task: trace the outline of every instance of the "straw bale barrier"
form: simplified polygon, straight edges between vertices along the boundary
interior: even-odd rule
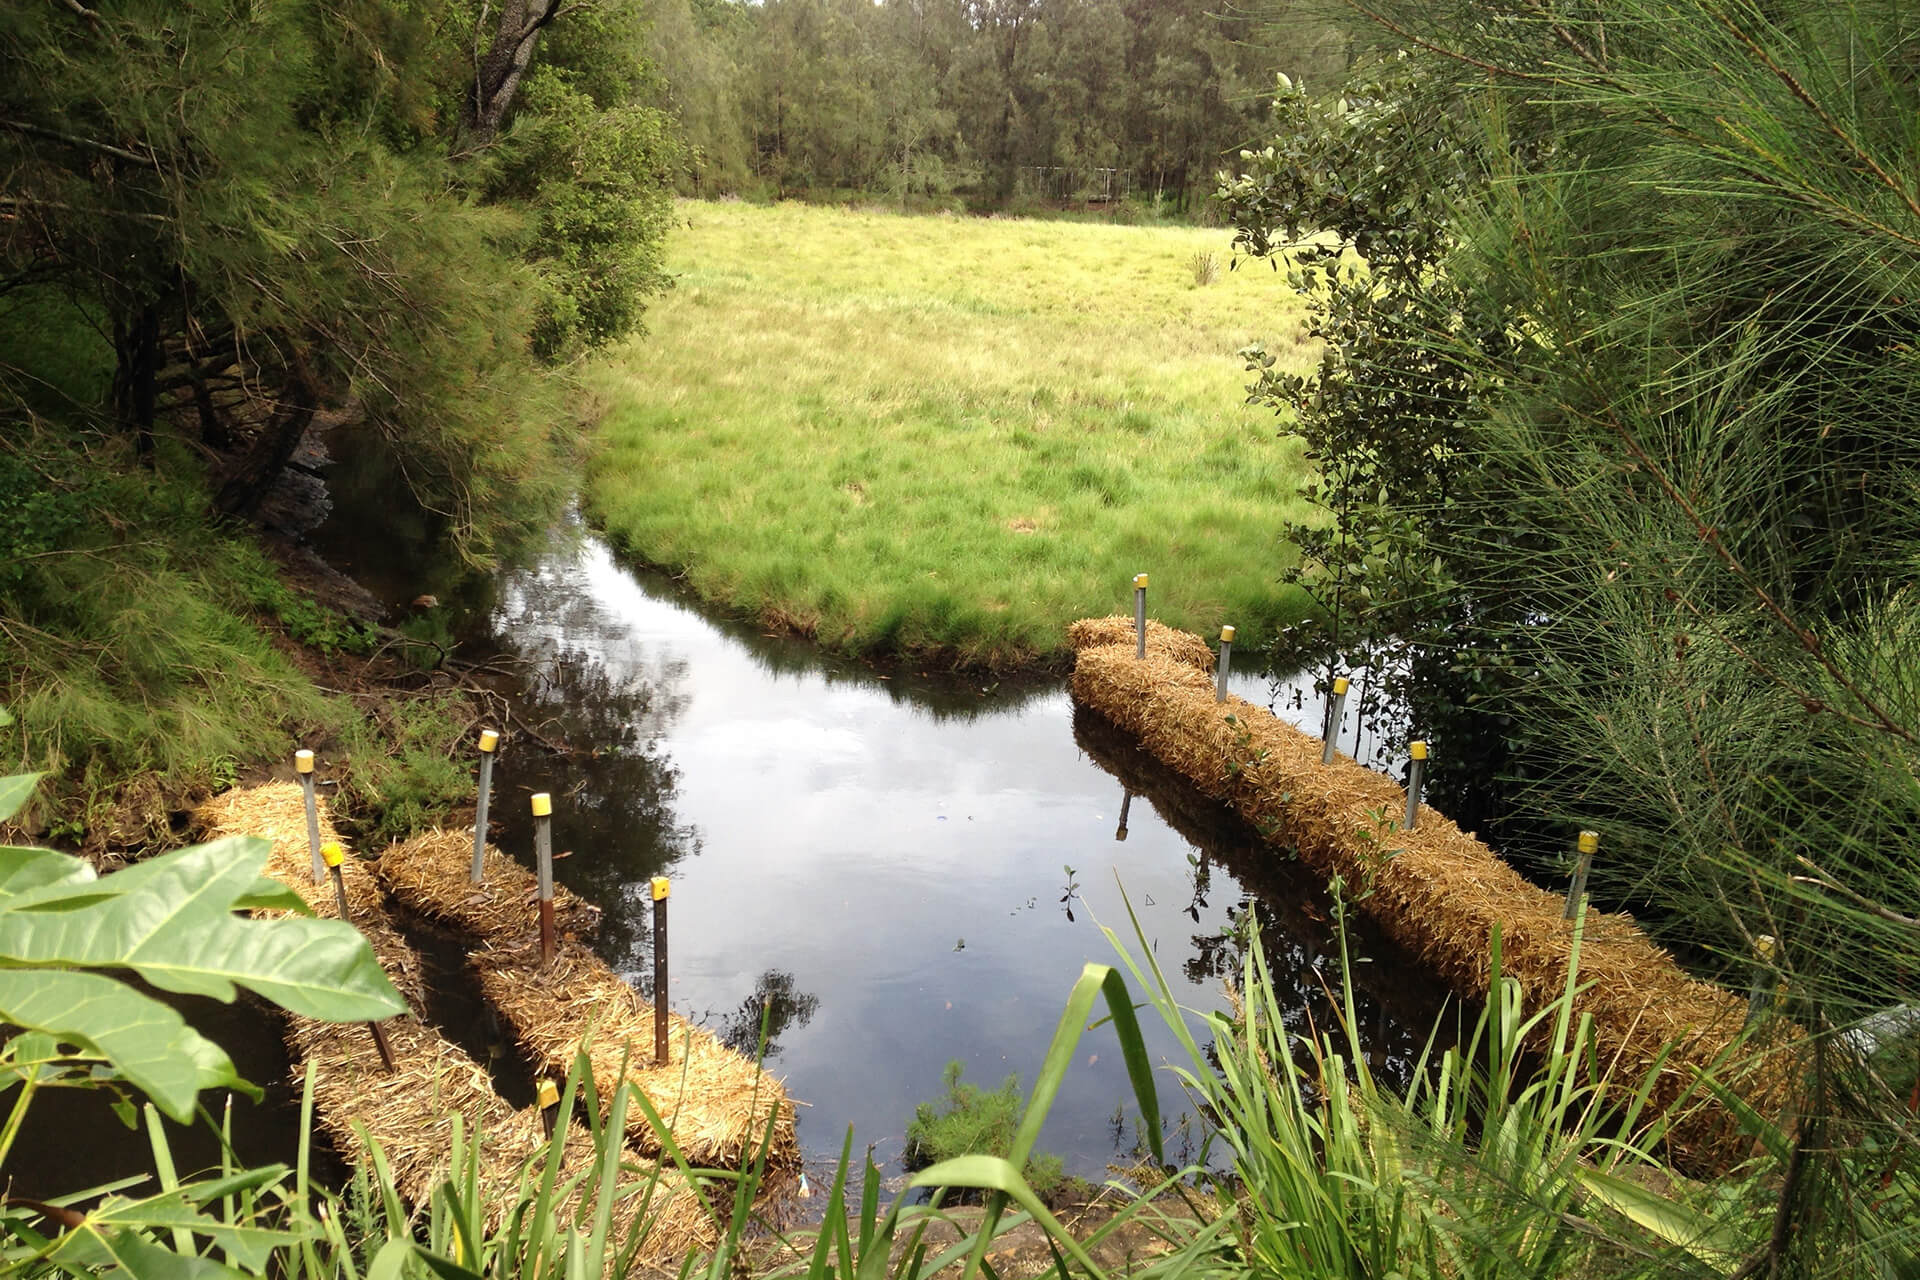
[[[1385,934],[1465,996],[1484,1001],[1490,981],[1490,936],[1500,929],[1503,972],[1520,982],[1528,1007],[1539,1008],[1564,990],[1574,939],[1563,897],[1533,885],[1444,816],[1423,805],[1414,831],[1400,830],[1407,794],[1398,784],[1342,755],[1323,767],[1320,743],[1237,696],[1218,703],[1213,682],[1193,656],[1194,637],[1163,643],[1150,626],[1147,658],[1137,660],[1131,618],[1077,622],[1068,634],[1077,647],[1072,696],[1138,737],[1156,757],[1193,780],[1204,793],[1228,802],[1279,847],[1290,848],[1319,873],[1371,891],[1358,902]],[[1667,1107],[1692,1086],[1696,1073],[1736,1046],[1746,1002],[1716,986],[1690,978],[1625,915],[1586,911],[1575,1008],[1592,1016],[1599,1049],[1620,1083],[1638,1079],[1672,1045],[1652,1094],[1656,1106]],[[1726,1134],[1725,1116],[1703,1107],[1678,1125],[1676,1149],[1711,1161]],[[1774,1090],[1749,1074],[1737,1083],[1757,1101]]]
[[[481,940],[470,959],[484,996],[513,1029],[520,1046],[540,1071],[564,1077],[584,1039],[596,1083],[604,1096],[618,1084],[623,1058],[628,1079],[645,1092],[689,1163],[705,1167],[738,1167],[750,1161],[774,1121],[767,1166],[786,1169],[799,1161],[792,1105],[780,1081],[677,1013],[670,1013],[668,1061],[655,1065],[653,1010],[624,980],[584,945],[562,938],[551,968],[540,965],[533,898],[537,886],[533,873],[494,849],[485,861],[487,881],[479,893],[469,881],[471,837],[460,833],[430,832],[392,847],[379,860],[378,874],[397,899],[422,914],[458,925]],[[659,1137],[638,1112],[628,1128],[628,1145],[647,1156],[662,1154]]]
[[[485,1070],[435,1029],[407,1015],[382,1022],[396,1065],[389,1073],[364,1022],[328,1022],[285,1014],[285,1036],[298,1076],[305,1065],[313,1068],[316,1115],[338,1152],[363,1160],[376,1142],[402,1196],[419,1204],[449,1171],[451,1137],[456,1114],[469,1140],[478,1133],[482,1144],[481,1195],[492,1228],[513,1204],[527,1163],[548,1145],[538,1107],[516,1110],[496,1093]],[[287,782],[224,792],[201,807],[198,815],[213,837],[256,834],[272,842],[266,873],[288,884],[323,918],[339,915],[331,879],[313,881],[301,787]],[[640,1256],[672,1262],[718,1243],[714,1217],[676,1171],[666,1169],[649,1197],[644,1186],[630,1189],[613,1208],[613,1221],[622,1238],[641,1220],[649,1231]],[[382,892],[363,862],[350,856],[341,866],[350,909],[389,977],[412,1006],[419,1007],[424,997],[421,960],[389,915]],[[597,1154],[590,1133],[570,1121],[560,1174],[561,1185],[592,1166]],[[560,1203],[564,1212],[575,1212],[592,1176],[579,1179]],[[322,842],[338,838],[324,802],[318,806]]]

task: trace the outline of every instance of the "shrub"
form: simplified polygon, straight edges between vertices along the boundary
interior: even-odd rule
[[[996,1091],[963,1081],[964,1063],[953,1059],[942,1072],[943,1098],[919,1104],[907,1131],[905,1163],[913,1171],[965,1154],[984,1154],[1007,1158],[1024,1108],[1017,1075],[1009,1075]],[[1061,1157],[1050,1153],[1035,1153],[1023,1171],[1034,1192],[1047,1199],[1065,1183]]]

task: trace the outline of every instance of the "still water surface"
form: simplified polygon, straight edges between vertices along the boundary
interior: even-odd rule
[[[670,580],[629,571],[590,533],[571,528],[536,568],[506,578],[492,620],[493,644],[531,664],[524,719],[577,750],[564,758],[520,744],[497,769],[496,838],[518,857],[530,856],[528,793],[553,792],[558,878],[607,909],[600,951],[644,991],[651,982],[650,876],[671,876],[671,1004],[749,1050],[770,1006],[769,1064],[801,1102],[799,1138],[811,1158],[836,1155],[847,1128],[884,1163],[898,1158],[915,1104],[937,1094],[944,1065],[964,1059],[968,1079],[992,1086],[1012,1072],[1031,1080],[1083,963],[1117,961],[1104,924],[1138,957],[1151,952],[1181,1001],[1199,1013],[1225,1006],[1220,977],[1237,966],[1234,921],[1253,910],[1290,1008],[1327,1026],[1323,984],[1338,984],[1338,964],[1322,888],[1226,812],[1156,764],[1096,713],[1075,710],[1061,681],[1012,687],[830,660],[808,645],[706,617],[678,598]],[[1041,1145],[1066,1155],[1070,1171],[1096,1177],[1133,1148],[1135,1110],[1110,1028],[1084,1034],[1073,1074],[1048,1119]],[[1378,1069],[1402,1079],[1440,1007],[1437,991],[1380,940],[1362,935],[1361,1021]],[[1289,683],[1240,674],[1233,692],[1302,720],[1318,710]],[[1142,1022],[1157,1060],[1176,1058],[1172,1034],[1151,1016]]]

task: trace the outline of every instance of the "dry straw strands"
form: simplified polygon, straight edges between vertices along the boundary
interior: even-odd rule
[[[459,925],[482,940],[472,959],[485,998],[513,1028],[521,1047],[542,1071],[562,1076],[585,1039],[597,1086],[606,1095],[618,1084],[623,1058],[629,1079],[645,1092],[690,1164],[708,1167],[738,1167],[750,1160],[774,1119],[768,1166],[778,1169],[798,1162],[792,1105],[779,1081],[681,1016],[669,1014],[669,1060],[654,1066],[653,1011],[624,980],[584,946],[563,939],[551,969],[540,966],[533,898],[536,883],[532,873],[493,849],[487,853],[484,893],[469,884],[471,838],[463,833],[431,832],[391,848],[380,860],[379,874],[396,897],[416,911]],[[628,1130],[629,1145],[651,1157],[662,1150],[653,1128],[636,1111]]]
[[[1533,885],[1446,818],[1423,805],[1415,830],[1400,830],[1406,795],[1399,785],[1344,756],[1321,766],[1321,743],[1235,696],[1219,704],[1199,656],[1205,642],[1150,626],[1147,658],[1137,659],[1131,618],[1076,622],[1068,634],[1077,651],[1072,695],[1135,735],[1155,756],[1237,811],[1325,877],[1340,876],[1385,933],[1465,996],[1484,1000],[1490,979],[1490,935],[1500,929],[1504,972],[1520,981],[1529,1007],[1539,1008],[1563,991],[1575,940],[1562,897]],[[1590,911],[1585,915],[1576,1010],[1592,1015],[1599,1048],[1620,1081],[1635,1079],[1673,1045],[1652,1097],[1663,1108],[1692,1086],[1696,1069],[1714,1063],[1734,1046],[1742,1026],[1745,1002],[1710,984],[1691,979],[1627,917]],[[1705,1156],[1718,1135],[1719,1116],[1681,1125],[1680,1143]]]
[[[528,1162],[548,1146],[538,1109],[516,1110],[496,1094],[484,1069],[435,1030],[407,1016],[384,1022],[397,1069],[388,1072],[365,1025],[288,1016],[286,1038],[294,1057],[314,1070],[315,1113],[338,1150],[365,1156],[367,1138],[378,1144],[402,1195],[417,1203],[447,1171],[455,1115],[469,1138],[478,1133],[482,1144],[482,1198],[492,1216],[511,1208]],[[291,885],[320,917],[338,915],[331,881],[313,881],[301,789],[296,783],[274,783],[223,794],[203,805],[199,815],[213,836],[256,835],[272,842],[267,873]],[[638,1187],[624,1192],[612,1215],[623,1237],[640,1221],[649,1232],[640,1252],[647,1258],[673,1261],[718,1242],[713,1217],[675,1172],[667,1171],[649,1197]],[[417,1007],[422,1003],[421,962],[387,912],[382,893],[363,863],[350,857],[341,866],[351,912],[396,987]],[[591,1169],[596,1154],[590,1134],[571,1123],[561,1171],[562,1184]],[[319,812],[322,841],[337,838],[324,803]],[[592,1180],[585,1176],[567,1194],[576,1200]]]

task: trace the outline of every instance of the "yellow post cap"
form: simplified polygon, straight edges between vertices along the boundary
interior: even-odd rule
[[[538,1104],[541,1109],[549,1108],[557,1105],[559,1101],[559,1091],[554,1082],[548,1079],[542,1079],[539,1083],[537,1091]]]
[[[1409,746],[1411,758],[1415,760],[1424,760],[1428,758],[1428,743],[1423,740],[1414,740]]]
[[[670,880],[666,877],[652,877],[651,882],[651,892],[652,900],[657,901],[666,900],[670,894]]]
[[[1223,625],[1220,634],[1220,641],[1223,643],[1232,643],[1236,633],[1235,627],[1231,625]]]
[[[1759,935],[1755,940],[1756,951],[1762,961],[1771,961],[1777,949],[1777,941],[1773,935]]]
[[[1578,842],[1578,851],[1583,854],[1591,854],[1597,851],[1599,843],[1599,833],[1589,830],[1583,830],[1579,833]]]
[[[1349,686],[1349,682],[1347,678],[1343,676],[1334,678],[1332,689],[1335,695],[1344,695],[1348,692]]]
[[[482,729],[479,738],[479,751],[490,753],[496,749],[499,739],[498,731],[491,729]]]
[[[304,774],[313,773],[315,766],[314,752],[309,749],[301,749],[295,752],[295,767],[298,772]]]
[[[344,860],[344,849],[338,841],[329,841],[322,844],[320,851],[322,859],[328,867],[338,867]]]
[[[538,817],[550,816],[552,812],[552,805],[550,793],[534,793],[531,797],[531,809],[533,816]]]
[[[1133,584],[1136,589],[1146,589],[1148,585],[1148,574],[1143,572],[1135,575],[1133,580]]]

